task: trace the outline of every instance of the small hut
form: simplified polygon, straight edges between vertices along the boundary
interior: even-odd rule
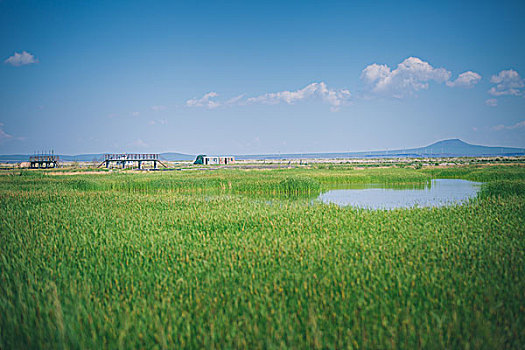
[[[198,155],[195,160],[193,164],[210,165],[221,165],[221,164],[225,165],[235,163],[235,158],[232,156],[216,156]]]

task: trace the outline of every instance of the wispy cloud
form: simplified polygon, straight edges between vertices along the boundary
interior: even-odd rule
[[[3,129],[4,124],[2,123],[0,123],[0,143],[2,143],[9,140],[13,138],[13,136],[5,132]]]
[[[525,85],[525,83],[517,71],[510,69],[508,70],[503,70],[496,75],[492,75],[490,82],[497,85],[490,88],[488,92],[494,96],[511,95],[518,96],[523,94],[522,89]]]
[[[21,141],[25,140],[25,137],[21,137],[12,135],[8,133],[4,130],[4,124],[0,122],[0,144],[10,141],[15,140]]]
[[[213,92],[206,93],[203,97],[199,98],[194,98],[186,101],[186,106],[191,107],[204,107],[210,109],[216,108],[222,105],[218,102],[211,100],[219,95],[217,93],[212,91]]]
[[[509,126],[503,125],[505,124],[500,124],[493,127],[492,128],[493,130],[498,131],[505,130],[509,130],[520,129],[525,128],[525,120]]]
[[[155,105],[151,107],[152,110],[156,112],[163,111],[167,109],[167,107],[163,105]]]
[[[468,71],[461,74],[453,81],[448,81],[447,80],[446,85],[450,87],[456,87],[471,88],[479,82],[482,78],[480,74],[470,71]]]
[[[411,95],[420,90],[428,89],[430,81],[441,83],[448,81],[452,74],[447,70],[443,68],[434,68],[433,66],[417,57],[408,57],[393,70],[386,65],[382,65],[374,63],[368,66],[362,71],[361,78],[365,83],[371,92],[390,96],[400,98]]]
[[[490,107],[496,107],[498,104],[498,100],[493,98],[489,99],[488,98],[485,102],[486,105]]]
[[[132,112],[129,114],[134,117],[138,117],[140,114],[140,112],[136,111]]]
[[[211,109],[223,106],[238,106],[254,104],[264,104],[273,105],[281,103],[292,104],[312,98],[319,98],[324,102],[330,105],[332,111],[336,111],[342,106],[349,101],[351,95],[349,91],[345,89],[334,89],[328,88],[324,82],[314,82],[298,90],[267,93],[257,96],[251,97],[247,97],[243,94],[230,99],[224,102],[213,100],[219,95],[215,92],[206,93],[202,98],[196,98],[186,101],[187,107],[204,107]]]
[[[11,56],[4,61],[5,64],[9,64],[13,66],[20,66],[32,64],[37,63],[38,61],[33,54],[23,51],[22,53],[18,53],[16,52]]]
[[[149,121],[149,125],[167,125],[168,123],[167,119],[158,119],[156,120],[151,120]]]
[[[252,97],[245,100],[246,104],[256,103],[271,104],[285,103],[289,104],[293,104],[300,101],[315,97],[321,98],[322,101],[330,105],[332,110],[335,111],[348,101],[351,95],[349,91],[345,89],[341,89],[337,90],[328,88],[324,82],[320,82],[318,83],[312,83],[301,89],[293,91],[284,91],[273,93],[267,93],[256,97]]]
[[[240,94],[242,95],[239,95],[230,99],[225,102],[225,105],[232,106],[241,103],[243,98],[245,97],[245,94]]]

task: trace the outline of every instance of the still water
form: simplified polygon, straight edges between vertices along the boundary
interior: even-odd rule
[[[378,209],[410,208],[413,207],[436,207],[463,203],[476,196],[481,187],[481,183],[455,179],[436,179],[425,185],[409,186],[361,185],[363,186],[341,189],[334,189],[321,193],[317,199],[324,203],[332,203],[341,206],[353,206],[361,208]]]

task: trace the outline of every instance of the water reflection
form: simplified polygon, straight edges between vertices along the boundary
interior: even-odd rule
[[[386,209],[418,207],[437,207],[466,202],[468,199],[476,196],[481,184],[465,180],[451,179],[437,179],[430,182],[416,185],[391,185],[363,184],[347,186],[343,189],[332,189],[322,193],[316,199],[324,203],[332,203],[342,206],[353,206],[361,208],[378,209]]]

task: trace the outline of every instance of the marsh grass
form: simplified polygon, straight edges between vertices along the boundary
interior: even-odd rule
[[[496,180],[483,184],[480,195],[481,198],[485,198],[491,196],[496,196],[503,197],[514,196],[525,197],[525,180]]]
[[[319,182],[313,179],[306,177],[301,177],[295,176],[297,177],[288,177],[279,182],[279,192],[286,194],[291,194],[289,195],[304,193],[310,194],[311,193],[318,193],[321,187]]]
[[[173,174],[118,174],[58,176],[40,175],[0,177],[0,349],[40,348],[404,348],[523,348],[525,341],[525,296],[525,200],[523,192],[523,168],[494,170],[457,171],[466,177],[497,178],[496,182],[489,181],[483,196],[464,205],[439,208],[399,209],[389,211],[342,208],[332,205],[317,205],[275,196],[271,203],[258,199],[259,193],[304,193],[329,184],[372,181],[383,183],[424,182],[432,176],[421,169],[332,170],[318,169],[309,170],[183,172]]]

